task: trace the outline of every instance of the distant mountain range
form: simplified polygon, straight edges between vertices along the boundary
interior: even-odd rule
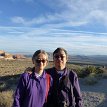
[[[70,54],[69,59],[68,61],[72,63],[83,64],[91,64],[94,65],[92,64],[97,65],[107,65],[107,55],[95,55],[85,56],[79,55],[71,56]]]
[[[107,55],[92,55],[88,56],[82,55],[69,55],[68,61],[69,63],[82,64],[88,64],[92,65],[90,64],[95,65],[106,65],[107,67]],[[53,60],[52,53],[48,53],[49,57],[49,60],[52,61]],[[32,57],[32,55],[24,55],[27,57]]]
[[[87,64],[86,65],[88,64],[89,65],[106,65],[107,67],[107,55],[92,55],[88,56],[82,55],[69,55],[68,62],[70,63],[83,65]],[[25,52],[27,53],[23,52],[18,52],[17,54],[17,52],[13,54],[5,52],[6,51],[0,50],[0,58],[4,58],[4,57],[9,59],[9,58],[13,59],[12,58],[16,59],[31,58],[33,54],[31,53]],[[49,53],[48,51],[49,61],[53,61],[53,55],[50,51]]]

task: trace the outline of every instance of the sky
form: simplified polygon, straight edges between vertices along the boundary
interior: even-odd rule
[[[53,52],[57,47],[61,47],[65,48],[68,52],[69,54],[76,55],[107,55],[107,0],[0,0],[0,50],[2,50],[13,53],[25,53],[34,53],[36,50],[41,49],[45,50],[48,52]]]

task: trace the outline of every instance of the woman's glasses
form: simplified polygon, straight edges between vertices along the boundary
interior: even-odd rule
[[[44,63],[48,60],[41,59],[43,60],[37,59],[36,58],[36,63],[42,63],[40,62]]]

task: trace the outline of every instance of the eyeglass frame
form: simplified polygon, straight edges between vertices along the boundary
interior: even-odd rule
[[[57,59],[61,58],[62,59],[67,56],[59,55],[54,55],[54,58]]]
[[[42,62],[43,64],[47,62],[49,60],[45,59],[40,60],[42,59],[36,59],[35,62],[39,64],[40,63]]]

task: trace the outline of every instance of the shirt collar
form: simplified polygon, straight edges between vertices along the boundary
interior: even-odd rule
[[[62,70],[63,74],[62,72],[62,76],[68,75],[67,74],[67,70],[68,72],[67,68],[65,68]],[[55,70],[58,75],[58,72],[54,66],[54,68]],[[61,71],[60,71],[60,72],[61,72]]]
[[[37,76],[37,72],[36,74],[33,67],[33,71],[32,75],[34,78],[46,78],[46,74],[45,76],[46,72],[45,69],[42,74],[43,75],[41,75],[38,77]]]

